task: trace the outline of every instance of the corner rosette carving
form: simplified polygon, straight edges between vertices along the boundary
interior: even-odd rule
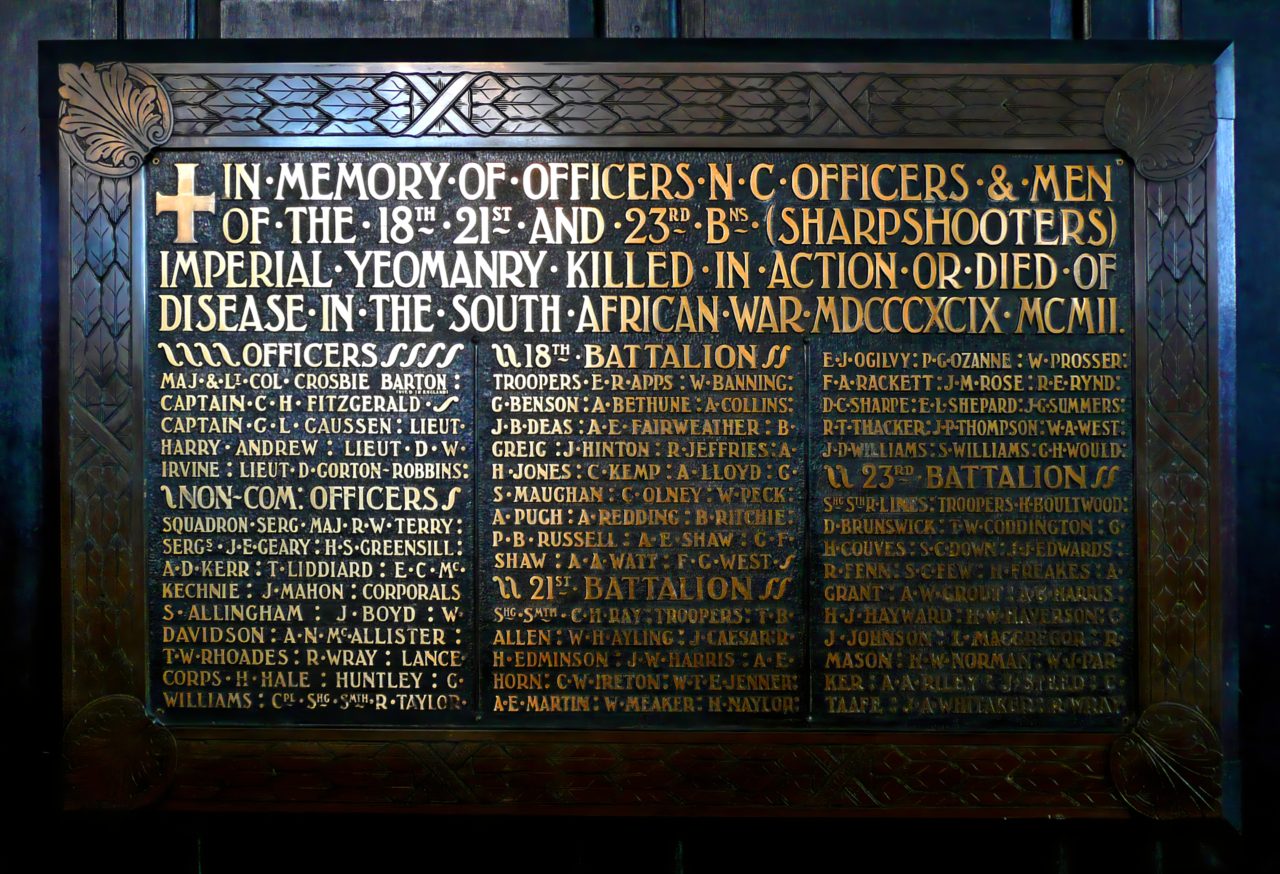
[[[1223,757],[1219,738],[1212,724],[1195,708],[1171,702],[1162,702],[1151,706],[1143,713],[1131,732],[1114,741],[1111,752],[1111,769],[1114,782],[1121,797],[1135,812],[1154,819],[1179,819],[1218,815],[1220,807],[1222,763]]]
[[[1212,67],[1151,64],[1134,68],[1124,75],[1112,90],[1105,105],[1103,119],[1106,136],[1111,143],[1129,155],[1141,176],[1154,181],[1167,181],[1186,175],[1203,163],[1213,148],[1217,123],[1215,108],[1215,75]]]
[[[104,809],[133,809],[151,803],[165,791],[173,774],[177,757],[176,741],[171,733],[147,713],[141,701],[129,695],[112,695],[96,699],[83,707],[72,719],[65,730],[63,742],[68,807]]]
[[[106,177],[126,177],[136,172],[150,152],[168,141],[173,130],[173,111],[168,95],[152,75],[139,67],[118,62],[104,65],[65,65],[60,68],[60,97],[59,127],[62,143],[74,160],[89,170]]]

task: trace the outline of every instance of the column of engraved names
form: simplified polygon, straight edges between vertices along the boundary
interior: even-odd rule
[[[1132,591],[1132,492],[1128,354],[1113,342],[1114,351],[824,352],[819,356],[817,407],[826,434],[816,447],[819,506],[817,672],[818,713],[971,720],[1068,719],[1092,724],[1117,722],[1127,706],[1126,678]]]
[[[470,361],[463,344],[423,343],[395,332],[390,313],[398,301],[349,287],[346,252],[381,246],[375,210],[299,204],[306,194],[283,183],[281,164],[209,154],[183,162],[194,166],[193,188],[215,191],[217,204],[208,227],[196,222],[194,235],[207,257],[178,260],[191,248],[174,244],[173,226],[157,219],[150,228],[152,272],[147,426],[154,455],[148,478],[153,701],[168,720],[236,721],[393,722],[451,719],[470,706],[470,517]],[[242,206],[263,211],[258,239],[230,245],[226,212]],[[161,188],[170,187],[174,169],[167,162],[154,173]],[[318,165],[293,162],[295,180]],[[253,266],[253,274],[235,268],[240,257]]]
[[[482,561],[483,717],[546,719],[575,712],[633,722],[798,718],[803,706],[800,591],[802,363],[799,343],[639,342],[633,337],[595,342],[485,345],[480,362],[482,453],[480,489]]]

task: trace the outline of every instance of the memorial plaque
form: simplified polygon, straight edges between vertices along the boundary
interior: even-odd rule
[[[1220,546],[1231,497],[1221,478],[1231,427],[1218,399],[1230,329],[1231,263],[1214,248],[1218,213],[1230,209],[1230,155],[1219,141],[1211,47],[1142,45],[1151,63],[1031,63],[1010,45],[1010,62],[858,61],[858,46],[823,47],[820,61],[748,60],[721,47],[604,61],[566,43],[541,43],[557,60],[521,60],[508,45],[435,49],[414,64],[357,57],[226,63],[126,45],[54,47],[58,100],[47,126],[57,144],[61,357],[68,804],[232,809],[242,805],[741,812],[1218,815],[1222,746],[1233,705],[1224,694],[1222,610],[1230,583]]]

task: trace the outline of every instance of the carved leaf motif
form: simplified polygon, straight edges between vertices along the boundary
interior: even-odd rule
[[[265,125],[278,133],[313,133],[320,130],[330,119],[322,110],[310,106],[294,105],[273,107],[262,115],[260,120]]]
[[[331,91],[315,104],[331,112],[340,112],[345,108],[380,107],[383,103],[382,98],[373,92],[354,89],[342,89]]]
[[[557,109],[551,116],[561,130],[576,133],[590,133],[606,131],[617,120],[617,116],[604,106],[594,105],[571,104]]]
[[[632,120],[622,120],[610,131],[615,134],[633,133],[644,134],[654,134],[670,131],[669,127],[658,119],[636,119]]]
[[[762,118],[754,120],[739,118],[726,125],[722,131],[723,135],[754,135],[767,134],[776,130],[778,126],[773,118]]]
[[[666,88],[667,92],[679,102],[686,103],[712,104],[733,93],[733,89],[729,88],[717,77],[695,77],[681,76],[670,83]]]
[[[113,265],[102,282],[102,313],[104,321],[113,336],[118,337],[130,319],[130,284],[128,279],[119,267]]]
[[[131,191],[131,183],[125,179],[103,179],[101,187],[101,193],[102,201],[112,222],[118,223],[121,217],[128,208]]]
[[[523,88],[542,89],[552,84],[555,80],[555,76],[545,75],[509,75],[501,77],[509,89]]]
[[[373,92],[383,101],[390,104],[408,103],[411,99],[412,89],[407,80],[398,75],[393,75],[374,87]],[[344,85],[343,88],[353,88],[357,86]]]
[[[347,121],[372,118],[380,112],[385,104],[377,95],[371,92],[352,90],[341,90],[331,92],[316,102],[315,106],[329,113],[337,119]]]
[[[76,165],[72,172],[72,181],[70,193],[72,207],[76,215],[83,221],[87,221],[100,204],[100,179],[83,168]]]
[[[175,104],[198,103],[217,90],[217,87],[202,77],[196,76],[176,75],[164,77],[163,82],[165,90],[170,94],[172,100]]]
[[[494,75],[480,76],[472,85],[470,91],[474,101],[478,104],[488,104],[493,102],[507,89]]]
[[[358,76],[323,76],[316,78],[333,89],[346,88],[373,88],[379,79],[373,76]]]
[[[100,297],[98,280],[87,266],[81,268],[71,283],[72,299],[72,320],[80,329],[79,333],[83,335],[88,333],[100,317]]]
[[[679,106],[663,117],[669,122],[678,124],[681,130],[691,133],[715,133],[722,129],[726,120],[725,114],[718,106],[705,106],[693,104]]]
[[[555,92],[558,98],[565,102],[600,103],[612,94],[616,89],[603,77],[591,75],[563,76],[555,82]]]
[[[1164,265],[1176,279],[1181,279],[1190,266],[1192,244],[1190,230],[1180,211],[1175,211],[1164,229],[1163,242],[1163,257]]]
[[[609,103],[610,108],[624,118],[638,119],[657,118],[676,106],[676,102],[664,92],[644,91],[622,91],[612,97]]]
[[[950,110],[960,107],[962,103],[951,93],[939,90],[909,90],[900,95],[897,102],[902,106],[907,107],[919,108],[928,107],[935,110],[939,108]],[[1035,92],[1027,92],[1022,96],[1023,100],[1030,102],[1034,99]]]
[[[85,345],[85,368],[100,385],[105,385],[110,375],[116,370],[116,343],[105,323],[100,323],[90,334]]]
[[[613,75],[606,78],[620,89],[649,89],[654,90],[662,88],[666,81],[663,77],[655,76],[640,76]]]
[[[366,134],[379,132],[380,128],[373,120],[355,119],[338,119],[331,122],[320,131],[324,134]]]
[[[1138,111],[1140,100],[1135,98],[1117,102],[1113,111],[1109,111],[1110,129],[1127,137],[1135,137],[1140,129],[1141,123]]]
[[[246,90],[228,90],[222,91],[205,101],[203,107],[217,113],[224,118],[237,118],[242,119],[255,117],[271,102],[265,97],[256,91]]]
[[[555,133],[555,129],[546,122],[535,119],[517,119],[507,120],[502,126],[502,132],[510,134],[532,134]]]
[[[772,92],[760,91],[741,91],[733,94],[721,101],[718,105],[730,112],[740,120],[761,120],[774,117],[783,107]]]
[[[268,80],[264,77],[250,76],[207,76],[208,80],[220,90],[237,89],[256,89],[260,87]]]
[[[203,131],[206,125],[216,123],[219,117],[214,111],[200,106],[186,105],[176,105],[174,112],[174,132],[180,135]]]
[[[496,103],[511,119],[535,119],[544,117],[560,105],[558,101],[545,91],[528,88],[507,91]]]
[[[414,130],[417,136],[541,134],[705,134],[710,132],[765,135],[810,136],[870,132],[846,118],[851,111],[870,124],[872,136],[1099,136],[1102,110],[1113,77],[1007,77],[988,75],[921,75],[896,78],[875,73],[823,73],[827,89],[814,89],[815,75],[622,73],[539,74],[486,72],[465,74],[470,86],[439,111],[430,127]],[[165,81],[180,95],[176,128],[185,135],[252,135],[268,131],[287,136],[319,133],[404,134],[458,77],[456,73],[438,72],[371,75],[294,75],[167,77]],[[273,115],[274,125],[261,123],[261,112],[283,106],[321,106],[330,118],[289,124],[285,116]],[[557,108],[573,104],[606,108],[620,119],[605,130]],[[720,106],[720,115],[668,114],[675,106]],[[359,96],[330,96],[337,91],[361,92]],[[389,107],[410,105],[408,112]]]
[[[408,104],[391,105],[373,119],[388,132],[393,134],[401,132],[409,125],[413,116],[412,107]]]
[[[1111,764],[1116,785],[1123,799],[1140,814],[1157,819],[1174,819],[1211,815],[1217,812],[1221,793],[1222,746],[1213,727],[1197,709],[1172,702],[1154,704],[1144,712],[1131,733],[1118,739],[1112,747]]]
[[[280,76],[271,79],[259,89],[260,93],[274,101],[281,104],[309,103],[330,90],[313,77],[305,76]]]
[[[104,176],[126,176],[137,170],[148,150],[167,141],[172,132],[172,112],[168,98],[157,81],[145,71],[119,63],[95,67],[89,64],[62,67],[60,95],[63,99],[59,123],[63,141],[73,156],[88,168]]]
[[[766,90],[774,87],[778,80],[770,76],[725,76],[720,78],[729,89],[749,89]]]
[[[144,805],[162,793],[172,775],[177,755],[175,740],[170,732],[151,718],[137,699],[124,695],[114,695],[94,700],[79,711],[67,726],[63,746],[66,765],[69,802],[73,807],[128,808]]]
[[[1176,187],[1178,204],[1188,222],[1194,225],[1198,222],[1201,214],[1206,205],[1206,177],[1202,174],[1194,174],[1178,181]]]
[[[470,119],[471,123],[482,133],[491,133],[500,127],[504,119],[501,113],[496,107],[489,105],[476,105],[473,109]]]
[[[120,396],[119,405],[127,416],[130,411],[127,400],[131,393],[128,368],[132,360],[132,333],[131,326],[128,322],[120,324],[119,335],[116,340],[117,346],[117,357],[119,378],[115,384],[119,386]],[[125,445],[129,445],[131,441],[131,436],[126,433],[117,435]]]
[[[1104,125],[1108,140],[1132,156],[1139,172],[1150,180],[1167,180],[1179,178],[1199,166],[1211,151],[1216,130],[1214,103],[1214,75],[1212,67],[1180,66],[1165,64],[1151,64],[1135,68],[1123,77],[1109,96],[1104,111]]]
[[[1202,166],[1180,180],[1147,183],[1145,218],[1149,253],[1148,266],[1146,473],[1151,499],[1147,556],[1152,592],[1148,644],[1150,669],[1146,679],[1153,699],[1179,701],[1212,713],[1215,701],[1207,659],[1215,643],[1207,605],[1209,558],[1208,351],[1206,261],[1208,244],[1207,173]]]
[[[115,264],[128,271],[132,256],[131,244],[133,231],[131,223],[127,220],[119,220],[114,225]]]
[[[1208,278],[1207,256],[1208,252],[1207,229],[1206,223],[1200,222],[1192,226],[1192,267],[1199,277]]]
[[[88,222],[86,228],[85,254],[88,264],[98,276],[102,276],[113,259],[115,251],[114,229],[104,210],[99,208]]]

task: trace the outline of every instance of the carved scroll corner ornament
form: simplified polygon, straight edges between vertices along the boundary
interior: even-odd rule
[[[154,801],[166,790],[175,770],[177,755],[176,741],[170,731],[148,714],[142,702],[130,695],[110,695],[93,700],[76,713],[64,732],[63,751],[66,774],[65,783],[67,806],[72,808],[131,809],[142,807]]]
[[[91,171],[106,177],[126,177],[136,172],[151,151],[167,142],[172,134],[174,115],[168,94],[155,77],[138,66],[117,62],[101,65],[63,65],[60,69],[60,89],[59,130],[63,146],[75,161]]]
[[[1114,742],[1110,757],[1112,777],[1122,799],[1137,813],[1153,819],[1179,819],[1212,816],[1219,814],[1223,754],[1219,738],[1213,726],[1198,709],[1178,703],[1161,701],[1145,710],[1132,730]]]
[[[1140,174],[1149,180],[1166,181],[1180,178],[1200,166],[1212,151],[1217,125],[1215,106],[1215,74],[1212,67],[1149,64],[1133,68],[1119,80],[1108,96],[1103,113],[1104,130],[1109,141],[1130,156]]]

